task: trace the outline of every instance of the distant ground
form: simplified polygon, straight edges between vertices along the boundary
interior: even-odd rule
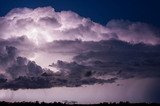
[[[4,102],[0,102],[0,106],[38,106],[36,105],[44,106],[58,106],[56,105],[63,106],[99,106],[103,105],[101,106],[112,105],[110,106],[121,105],[123,106],[132,105],[130,106],[135,105],[141,105],[139,106],[148,105],[154,105],[159,106],[160,104],[154,103],[132,103],[126,102],[112,103],[107,103],[93,104],[88,104],[84,105],[83,103],[83,105],[81,104],[67,103],[53,102],[55,103],[46,103],[32,102],[18,102],[12,103]]]

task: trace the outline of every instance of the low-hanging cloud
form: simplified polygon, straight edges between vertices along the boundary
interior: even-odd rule
[[[110,41],[90,42],[74,41],[76,42],[70,41],[75,49],[73,50],[71,46],[67,46],[71,44],[70,43],[66,43],[65,47],[64,48],[73,52],[77,52],[77,55],[73,57],[73,61],[71,62],[67,62],[59,61],[55,64],[52,65],[56,67],[57,67],[64,72],[70,71],[72,72],[73,71],[79,75],[80,72],[86,73],[89,71],[91,75],[99,77],[99,76],[106,75],[111,75],[120,78],[126,79],[135,77],[138,78],[155,77],[159,77],[160,75],[159,68],[160,70],[160,47],[159,45],[155,46],[150,46],[143,44],[137,44],[133,45],[122,41],[116,40],[110,40]],[[78,47],[83,48],[81,49],[77,48],[73,45],[78,45]],[[63,45],[63,43],[60,43],[61,41],[57,43]],[[82,50],[83,49],[83,52],[79,52]],[[61,42],[65,42],[65,41],[63,41]],[[68,41],[66,41],[66,42],[70,42]]]
[[[90,77],[89,70],[88,73],[84,73],[83,70],[84,68],[76,64],[73,66],[72,65],[74,64],[71,64],[71,67],[73,67],[76,66],[77,68],[81,68],[76,71],[71,70],[73,71],[71,73],[65,74],[63,74],[67,72],[62,71],[55,73],[48,69],[44,69],[33,61],[28,60],[27,58],[18,56],[18,51],[15,47],[9,46],[3,46],[5,47],[0,47],[2,48],[0,54],[0,63],[1,61],[0,68],[1,68],[0,73],[0,89],[9,88],[15,90],[16,90],[19,88],[45,88],[61,86],[66,86],[73,87],[80,86],[84,84],[88,84],[103,83],[111,83],[115,82],[116,79],[111,78],[106,80]],[[80,72],[81,74],[81,75],[79,74]]]
[[[41,7],[36,9],[24,8],[18,8],[11,10],[8,14],[3,17],[0,17],[0,88],[8,88],[12,89],[27,88],[45,88],[63,86],[74,87],[84,85],[84,84],[89,85],[97,83],[114,83],[120,79],[137,78],[154,77],[159,77],[160,75],[159,68],[160,70],[160,36],[159,29],[146,23],[138,22],[133,22],[121,20],[112,20],[108,22],[106,26],[104,26],[94,22],[90,19],[82,17],[71,11],[65,11],[57,12],[51,7]],[[71,54],[71,61],[65,61],[65,58],[60,56],[54,56],[57,53]],[[54,72],[53,68],[55,68],[59,71]],[[47,62],[52,58],[53,62]],[[42,60],[44,59],[49,59],[46,61]],[[45,67],[46,62],[48,67]],[[55,60],[59,60],[56,63]],[[106,77],[111,76],[113,77]]]

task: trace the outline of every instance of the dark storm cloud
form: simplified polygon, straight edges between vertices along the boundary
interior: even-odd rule
[[[23,57],[19,57],[18,49],[14,48],[16,47],[8,46],[6,46],[4,45],[8,43],[2,43],[4,44],[0,46],[1,51],[0,49],[0,88],[12,88],[10,89],[19,88],[33,88],[33,87],[37,88],[39,87],[38,85],[39,81],[38,81],[39,76],[40,76],[46,71],[43,69],[39,66],[33,61],[29,61],[27,58]],[[32,79],[34,83],[34,80],[37,81],[37,87],[35,83],[32,84]],[[43,82],[41,82],[43,87],[43,85],[46,86]],[[4,41],[2,42],[8,42],[6,41],[2,40]],[[11,39],[10,43],[10,45],[12,41]],[[33,79],[31,78],[30,80],[30,77],[33,77]],[[25,85],[25,84],[29,84],[30,85]],[[13,44],[14,46],[14,43]],[[45,82],[45,79],[44,80]]]
[[[13,63],[15,58],[16,58],[17,53],[17,49],[15,47],[11,47],[7,46],[5,47],[0,47],[1,51],[0,52],[0,65],[1,69],[4,69],[9,65]]]
[[[11,66],[6,69],[6,72],[10,75],[12,79],[15,79],[21,76],[29,76],[33,77],[31,76],[35,77],[33,76],[38,76],[43,73],[43,69],[34,62],[33,61],[29,61],[25,58],[21,57],[17,57],[15,61]]]
[[[1,69],[0,72],[5,74],[9,74],[10,78],[8,79],[13,79],[18,77],[22,75],[22,76],[26,76],[27,74],[33,76],[33,75],[37,75],[42,72],[42,68],[39,66],[35,64],[37,63],[28,60],[27,58],[19,57],[19,50],[16,48],[12,46],[4,45],[3,47],[1,44],[0,49],[1,49],[0,54],[0,65]],[[13,44],[14,46],[14,43]]]
[[[140,77],[138,78],[147,77],[159,77],[160,55],[159,46],[149,46],[142,44],[133,45],[120,41],[114,40],[110,41],[90,42],[83,42],[78,40],[76,41],[64,41],[62,42],[70,42],[77,44],[77,42],[81,42],[78,47],[84,48],[83,46],[87,47],[85,48],[83,53],[80,53],[79,48],[76,48],[80,54],[74,57],[74,62],[69,62],[59,61],[55,64],[50,65],[59,68],[60,74],[59,72],[55,74],[51,71],[47,72],[33,62],[21,57],[17,57],[17,49],[14,47],[5,47],[3,52],[1,56],[1,61],[5,65],[2,67],[7,66],[5,71],[8,75],[2,74],[1,81],[6,83],[1,83],[1,88],[9,88],[13,89],[24,88],[41,88],[59,86],[68,86],[72,87],[76,86],[80,86],[84,84],[105,83],[113,83],[120,78],[125,78]],[[115,77],[110,79],[104,80],[97,78],[105,75],[111,75]],[[9,76],[12,80],[7,81],[4,76]],[[66,43],[65,47],[71,48],[70,43]]]
[[[86,84],[88,85],[98,83],[102,83],[100,84],[107,83],[112,83],[116,81],[118,79],[114,78],[108,79],[107,80],[99,79],[92,77],[92,73],[89,68],[86,67],[75,63],[72,63],[68,64],[62,61],[59,61],[58,64],[54,65],[53,63],[53,66],[66,68],[67,69],[65,70],[60,70],[60,72],[54,73],[50,70],[41,68],[42,67],[38,65],[33,61],[31,61],[24,57],[20,57],[19,55],[19,51],[17,48],[10,46],[8,46],[8,40],[2,40],[2,42],[0,54],[0,69],[1,67],[0,73],[1,71],[0,78],[0,88],[10,89],[14,89],[15,90],[21,88],[47,88],[51,87],[64,86],[73,87],[80,86]],[[10,39],[9,45],[10,44],[16,45],[20,42],[16,41],[20,39]],[[66,70],[72,68],[72,71],[68,72]],[[71,68],[67,68],[68,65]]]
[[[101,83],[99,84],[108,83],[114,83],[120,79],[153,77],[151,78],[160,77],[160,42],[159,29],[145,23],[139,22],[133,22],[121,20],[112,20],[108,22],[106,26],[103,26],[90,20],[90,19],[82,17],[71,11],[65,11],[57,12],[51,7],[45,7],[36,9],[22,8],[18,8],[11,11],[5,16],[0,18],[0,88],[9,88],[13,89],[26,88],[45,88],[61,86],[67,86],[71,87]],[[73,53],[70,62],[64,61],[66,57],[53,55],[56,53]],[[46,68],[45,63],[50,64],[52,70]],[[53,61],[58,60],[57,63],[48,63],[52,57]],[[53,72],[56,67],[59,72]],[[31,61],[32,59],[37,62]]]
[[[96,76],[107,75],[111,75],[120,78],[129,78],[136,77],[140,78],[149,77],[160,77],[160,71],[159,73],[160,65],[160,47],[159,45],[155,46],[151,46],[140,43],[138,44],[132,44],[117,40],[111,40],[107,41],[93,42],[71,41],[62,41],[63,43],[62,44],[66,44],[63,47],[71,52],[75,52],[80,53],[73,58],[73,62],[68,62],[59,61],[55,64],[53,66],[57,67],[64,73],[75,73],[72,75],[80,75],[83,73],[84,77],[86,72],[90,72],[90,75]],[[61,42],[60,40],[57,45],[60,46]],[[68,43],[64,43],[64,42],[70,42]],[[83,49],[83,52],[79,52],[82,51]],[[75,48],[78,47],[80,48]]]

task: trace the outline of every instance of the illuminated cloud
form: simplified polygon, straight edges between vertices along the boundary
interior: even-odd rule
[[[121,40],[126,42],[135,43],[139,43],[141,42],[147,44],[159,44],[160,39],[159,36],[159,32],[156,31],[156,28],[150,26],[150,25],[143,23],[137,22],[133,23],[128,21],[118,20],[113,20],[109,22],[106,26],[103,26],[90,20],[91,19],[84,18],[73,12],[69,11],[65,11],[57,12],[51,7],[45,7],[41,8],[32,9],[26,8],[17,8],[10,11],[6,16],[2,17],[0,17],[0,32],[1,38],[6,39],[13,37],[27,36],[27,37],[37,45],[46,43],[47,42],[51,42],[55,40],[71,40],[80,39],[84,41],[94,41],[107,40],[112,38]]]
[[[18,50],[14,47],[9,46],[3,47],[3,45],[0,49],[1,49],[0,54],[0,89],[11,89],[16,90],[20,88],[26,88],[24,89],[30,88],[34,89],[39,88],[47,88],[61,86],[75,87],[80,86],[85,84],[89,85],[97,83],[111,83],[115,82],[116,78],[113,78],[105,80],[92,77],[91,76],[89,73],[84,72],[84,68],[77,64],[71,64],[71,67],[74,67],[75,65],[79,68],[80,68],[78,73],[78,69],[77,71],[73,71],[66,74],[63,74],[67,72],[63,72],[62,71],[55,73],[48,69],[44,69],[33,61],[31,61],[24,57],[19,57],[18,54]]]
[[[35,9],[23,8],[18,8],[11,10],[8,14],[3,17],[0,17],[0,88],[9,88],[13,89],[24,88],[46,88],[58,86],[68,86],[72,87],[79,86],[86,84],[88,85],[98,83],[113,83],[120,79],[153,77],[159,77],[160,75],[159,71],[160,61],[160,42],[159,29],[145,23],[120,20],[112,20],[105,26],[98,24],[87,18],[82,17],[71,11],[65,11],[57,12],[51,7],[44,7]]]

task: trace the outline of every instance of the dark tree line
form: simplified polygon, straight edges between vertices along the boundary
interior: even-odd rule
[[[130,106],[135,105],[141,105],[139,106],[148,105],[154,105],[159,106],[160,104],[156,103],[136,103],[124,102],[120,102],[118,103],[114,102],[110,103],[106,102],[98,104],[77,104],[74,102],[67,102],[63,103],[59,102],[47,103],[43,103],[45,102],[39,103],[38,101],[36,102],[13,102],[15,103],[6,102],[2,101],[1,103],[0,101],[0,106],[58,106],[56,105],[63,106],[102,106],[100,105],[105,106],[109,105],[108,106],[110,105],[112,106],[119,105],[125,106],[132,105]]]

